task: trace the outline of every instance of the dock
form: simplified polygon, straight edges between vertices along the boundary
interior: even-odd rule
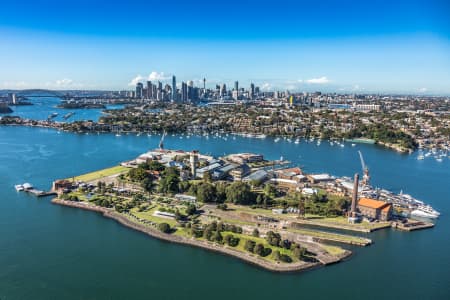
[[[44,191],[33,188],[25,190],[25,192],[29,193],[37,197],[42,197],[54,195],[57,195],[57,193],[53,191]]]
[[[424,229],[433,228],[435,224],[433,223],[421,221],[416,221],[410,220],[406,223],[402,223],[394,222],[392,223],[392,227],[403,231],[411,231],[420,230]]]

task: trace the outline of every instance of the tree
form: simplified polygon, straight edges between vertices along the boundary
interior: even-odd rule
[[[252,233],[252,236],[257,237],[259,237],[259,230],[256,228],[255,228]]]
[[[262,256],[262,255],[264,252],[264,246],[260,243],[259,243],[255,246],[254,251],[254,253],[260,255],[258,256]]]
[[[218,231],[215,231],[212,237],[213,240],[219,243],[221,243],[223,239],[222,234],[221,235],[220,231],[216,230]]]
[[[224,240],[226,244],[232,247],[236,247],[239,243],[240,239],[239,238],[232,235],[233,234],[229,234],[227,235],[226,235]]]
[[[160,180],[159,184],[159,188],[160,192],[165,193],[174,193],[178,192],[178,185],[180,181],[179,176],[176,174],[172,174],[172,173],[166,176],[165,176]]]
[[[244,246],[245,250],[246,250],[253,253],[254,251],[254,250],[256,243],[252,240],[246,240],[246,242]]]
[[[209,172],[205,172],[203,175],[203,181],[208,182],[206,183],[211,183],[213,180],[212,176]]]
[[[204,203],[213,202],[215,201],[216,194],[216,190],[214,186],[214,185],[204,182],[206,183],[201,183],[197,186],[197,190],[196,197],[197,195],[197,200]]]
[[[164,165],[159,162],[155,160],[152,160],[147,163],[147,165],[148,169],[153,171],[157,171],[161,172],[161,171],[165,170],[165,169]]]
[[[269,244],[273,246],[279,246],[281,241],[281,237],[279,233],[275,233],[272,231],[268,231],[266,235],[266,239]]]
[[[222,203],[226,201],[226,190],[227,184],[223,182],[220,182],[215,185],[216,189],[216,202],[218,203]]]
[[[254,204],[256,199],[255,195],[251,190],[249,185],[243,182],[234,182],[226,188],[226,193],[227,201],[229,202],[233,202],[233,203],[246,205],[250,204]]]
[[[137,182],[142,182],[148,175],[145,169],[144,169],[140,167],[136,168],[132,168],[128,173],[130,180]]]
[[[142,182],[142,186],[145,191],[148,192],[149,192],[153,190],[153,181],[151,177],[146,177]]]
[[[169,224],[165,223],[159,223],[158,226],[158,228],[161,232],[166,233],[170,233],[171,229]]]
[[[189,204],[187,208],[186,209],[186,214],[188,215],[192,215],[196,213],[196,206],[193,204]]]

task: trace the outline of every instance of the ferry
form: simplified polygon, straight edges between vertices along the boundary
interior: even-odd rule
[[[418,206],[415,210],[411,211],[411,216],[421,217],[428,218],[436,219],[437,218],[440,216],[440,213],[432,208],[431,206],[421,204],[423,205],[418,205]]]
[[[66,114],[63,116],[64,121],[65,120],[66,120],[71,117],[71,116],[75,114],[74,112],[70,112]]]

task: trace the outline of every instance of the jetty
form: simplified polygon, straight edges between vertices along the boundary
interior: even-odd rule
[[[408,222],[404,223],[394,222],[392,223],[392,227],[403,231],[412,231],[433,228],[435,224],[430,222],[411,220],[409,218]]]

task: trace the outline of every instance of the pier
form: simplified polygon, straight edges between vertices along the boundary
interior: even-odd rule
[[[392,223],[392,227],[403,231],[411,231],[420,230],[424,229],[433,228],[435,224],[433,223],[428,222],[420,221],[409,220],[407,223],[402,223],[394,222]]]
[[[25,190],[25,192],[26,192],[37,197],[54,196],[58,195],[57,194],[56,192],[52,191],[44,191],[33,188]]]

